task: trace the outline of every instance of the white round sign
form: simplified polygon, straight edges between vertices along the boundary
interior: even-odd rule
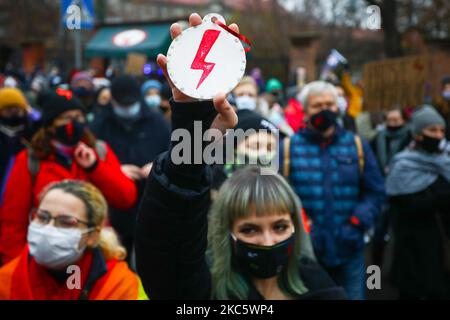
[[[186,95],[199,99],[212,99],[217,93],[221,92],[228,93],[238,84],[244,75],[246,64],[246,60],[245,51],[239,39],[215,23],[210,20],[215,17],[225,24],[223,17],[217,14],[207,14],[200,25],[186,29],[177,37],[173,41],[169,48],[167,55],[167,67],[170,78],[175,86]]]
[[[113,44],[119,47],[129,47],[137,45],[141,43],[146,39],[147,35],[148,34],[144,31],[139,29],[130,29],[132,30],[128,30],[120,32],[113,36]]]

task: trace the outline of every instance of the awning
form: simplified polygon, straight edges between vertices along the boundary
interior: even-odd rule
[[[118,58],[125,57],[131,52],[144,54],[151,58],[156,58],[157,54],[162,53],[166,53],[171,42],[169,30],[171,24],[149,24],[147,25],[109,26],[101,27],[87,44],[84,51],[86,57],[101,57]]]

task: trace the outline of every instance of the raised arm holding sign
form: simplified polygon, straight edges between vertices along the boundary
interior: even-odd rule
[[[250,167],[244,169],[227,180],[221,189],[210,214],[212,221],[208,223],[212,169],[204,162],[197,164],[187,163],[175,164],[171,157],[171,152],[178,143],[173,141],[169,152],[162,154],[154,161],[140,208],[136,232],[136,266],[149,299],[254,299],[343,298],[342,290],[337,288],[314,260],[310,241],[300,218],[301,207],[294,193],[284,179],[275,172],[271,175],[261,175],[259,169]],[[159,55],[157,60],[172,88],[173,98],[171,102],[173,134],[178,129],[186,130],[195,138],[194,121],[201,121],[203,128],[219,129],[223,133],[237,124],[237,115],[225,98],[225,94],[235,86],[245,70],[234,69],[234,64],[241,65],[245,49],[239,42],[243,39],[235,23],[228,27],[216,20],[201,19],[199,15],[193,13],[189,19],[191,28],[182,33],[179,24],[172,25],[170,31],[176,45],[169,50],[169,70],[167,57]],[[211,248],[213,265],[207,264],[206,253],[207,244]],[[185,55],[178,61],[173,61],[179,49]],[[238,61],[228,50],[237,49]],[[201,97],[215,97],[211,100],[196,100]],[[273,310],[268,307],[262,312],[272,314]],[[176,310],[180,314],[189,314],[187,310]],[[223,53],[216,52],[222,46]],[[279,286],[278,277],[284,284]],[[192,36],[191,41],[183,41]],[[255,232],[247,232],[251,227]]]

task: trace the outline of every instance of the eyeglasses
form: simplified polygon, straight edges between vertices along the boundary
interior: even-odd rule
[[[80,223],[87,226],[93,226],[92,223],[85,222],[72,216],[64,215],[60,215],[54,218],[48,211],[36,209],[31,212],[30,216],[30,220],[35,222],[44,226],[45,225],[49,224],[51,220],[55,220],[54,225],[55,227],[68,229],[73,228],[77,228]]]

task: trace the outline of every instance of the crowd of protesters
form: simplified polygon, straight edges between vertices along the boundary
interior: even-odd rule
[[[405,106],[379,106],[385,112],[371,113],[364,109],[363,88],[352,83],[348,71],[341,72],[331,81],[298,82],[288,89],[276,78],[265,80],[260,69],[253,69],[228,95],[220,94],[210,101],[193,101],[163,77],[138,77],[115,71],[101,77],[91,70],[81,71],[64,78],[55,67],[47,74],[38,72],[27,81],[11,74],[0,76],[0,299],[366,299],[366,254],[370,244],[372,264],[386,267],[386,245],[392,244],[392,262],[389,266],[391,283],[398,289],[400,299],[449,299],[450,292],[450,150],[447,146],[450,126],[450,77],[442,78],[440,95],[429,105]],[[171,131],[185,129],[195,137],[194,121],[201,121],[203,129],[218,128],[227,140],[226,129],[255,130],[235,145],[233,156],[222,163],[211,164],[174,163],[171,155],[178,142],[171,140]],[[75,289],[68,287],[71,274],[65,270],[74,264],[81,269],[81,286]],[[279,161],[278,172],[262,175],[259,170],[275,159]],[[163,74],[167,75],[165,56],[159,55],[156,62]],[[195,14],[190,17],[190,26],[201,24],[201,18]],[[235,24],[229,27],[238,32]]]

